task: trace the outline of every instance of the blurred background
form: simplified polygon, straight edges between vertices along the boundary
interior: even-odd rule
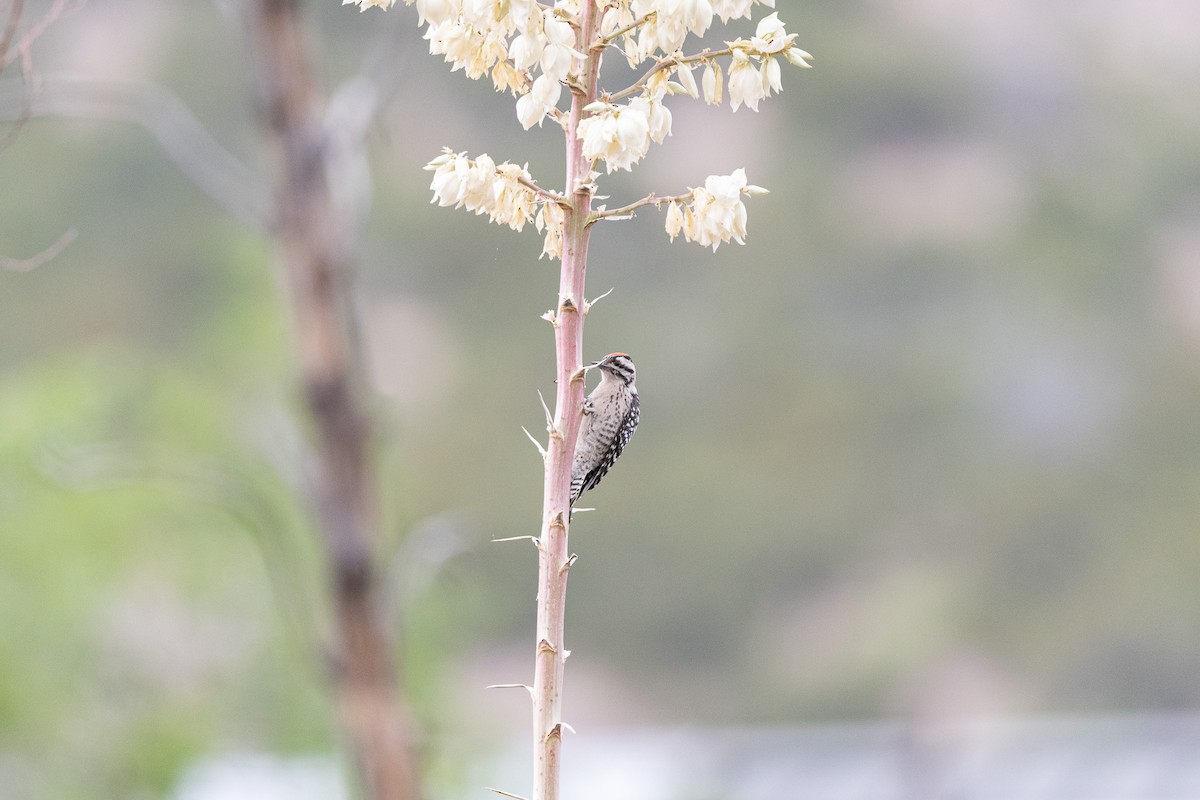
[[[741,166],[772,194],[749,201],[749,240],[711,252],[664,237],[660,212],[595,229],[589,269],[590,295],[614,290],[587,319],[586,356],[626,350],[636,359],[644,415],[637,437],[573,526],[565,717],[580,734],[566,740],[564,774],[580,798],[947,797],[957,755],[990,741],[988,769],[1060,751],[1074,766],[1133,763],[1172,791],[1096,789],[1088,797],[1197,797],[1200,673],[1200,10],[1192,0],[779,1],[778,9],[816,68],[784,71],[784,95],[737,113],[677,97],[673,135],[634,172],[602,179],[613,205],[691,187]],[[0,155],[0,390],[0,795],[7,798],[341,797],[336,732],[311,642],[321,629],[323,577],[312,530],[294,490],[301,463],[290,333],[267,238],[200,190],[145,127],[115,120],[95,109],[27,121]],[[553,127],[522,133],[511,100],[428,55],[411,9],[359,14],[330,0],[310,3],[312,42],[332,91],[358,72],[381,37],[399,50],[388,81],[393,98],[370,134],[370,158],[346,164],[347,184],[361,213],[357,300],[383,440],[389,579],[405,684],[421,721],[432,797],[463,798],[526,786],[528,700],[483,686],[530,680],[536,561],[529,544],[489,540],[537,533],[542,464],[520,429],[542,430],[537,390],[552,395],[553,341],[540,315],[555,303],[558,275],[532,229],[520,235],[430,204],[425,164],[444,146],[524,163],[548,186],[561,184],[561,137]],[[37,73],[157,87],[177,97],[222,147],[260,176],[268,175],[245,37],[226,3],[92,2],[51,26],[32,50]],[[1046,770],[1032,794],[991,776],[992,798],[1060,797]],[[18,268],[70,231],[75,239],[44,265]],[[809,792],[800,785],[832,768],[853,777]],[[743,20],[717,40],[754,30]]]

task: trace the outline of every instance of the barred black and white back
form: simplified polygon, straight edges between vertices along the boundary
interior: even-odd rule
[[[592,365],[601,371],[601,381],[584,403],[584,416],[576,446],[571,479],[571,504],[578,500],[582,493],[596,486],[611,468],[636,430],[640,417],[640,404],[635,382],[635,367],[629,356],[623,353],[612,353]]]

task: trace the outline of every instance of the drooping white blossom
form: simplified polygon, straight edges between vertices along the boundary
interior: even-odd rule
[[[768,97],[773,93],[777,93],[782,91],[782,79],[780,66],[778,60],[773,57],[768,57],[764,59],[760,71],[763,87],[764,97]]]
[[[516,36],[510,44],[509,54],[515,68],[525,70],[539,63],[547,43],[541,25],[533,26]]]
[[[638,96],[624,106],[597,101],[584,109],[591,114],[580,121],[577,134],[582,143],[584,156],[590,160],[603,160],[607,171],[628,170],[645,156],[652,142],[661,144],[671,132],[672,116],[660,99]]]
[[[710,0],[631,0],[629,7],[630,21],[652,14],[642,26],[637,42],[635,64],[652,56],[656,52],[669,53],[680,50],[689,34],[702,36],[711,25],[714,13]]]
[[[604,160],[608,172],[623,169],[627,170],[644,156],[649,148],[649,121],[643,108],[602,103],[595,103],[588,107],[594,113],[580,121],[576,135],[582,142],[583,155],[590,160]]]
[[[439,24],[450,19],[458,12],[454,0],[415,0],[414,4],[418,12],[419,24]],[[396,0],[383,0],[390,6]]]
[[[662,144],[671,133],[672,116],[670,111],[660,99],[655,98],[649,99],[641,98],[646,103],[650,132],[650,139],[657,144]]]
[[[518,98],[517,105],[518,120],[526,130],[536,124],[540,125],[548,113],[556,106],[561,94],[562,84],[546,75],[540,75],[533,83],[531,90],[526,94]]]
[[[753,110],[757,111],[759,101],[766,95],[763,85],[762,77],[745,51],[735,48],[732,57],[732,62],[729,68],[728,86],[731,108],[735,112],[743,103]]]
[[[472,160],[462,154],[447,151],[426,165],[425,169],[435,172],[430,187],[434,195],[433,201],[442,206],[464,207],[478,214],[488,214],[490,220],[519,231],[533,218],[538,201],[537,195],[530,186],[532,179],[526,168],[508,162],[498,165],[485,153]]]
[[[690,64],[680,64],[675,71],[675,76],[680,86],[684,92],[694,99],[700,98],[699,92]]]
[[[715,0],[713,4],[715,14],[720,17],[723,23],[727,23],[730,19],[751,18],[752,8],[755,2],[774,8],[774,0]]]
[[[529,92],[531,87],[524,72],[515,68],[509,61],[499,60],[492,69],[492,79],[497,91],[511,91],[516,97]]]
[[[723,81],[722,70],[719,64],[710,61],[706,65],[702,78],[702,83],[705,101],[709,105],[720,105],[723,101]]]
[[[575,57],[584,57],[575,50],[575,33],[569,23],[555,15],[552,9],[548,9],[544,12],[543,27],[547,45],[540,58],[540,64],[543,74],[560,81],[566,80],[575,65]]]
[[[681,232],[687,241],[694,241],[703,246],[711,246],[715,252],[719,244],[733,240],[743,245],[746,232],[746,210],[742,200],[743,195],[753,196],[766,193],[761,187],[748,185],[744,169],[739,168],[727,176],[708,176],[704,187],[692,189],[690,202],[682,208],[673,202],[668,207],[665,227],[668,234],[672,239]]]
[[[535,226],[539,232],[545,231],[543,249],[539,259],[544,256],[552,259],[562,259],[562,237],[565,214],[561,206],[552,202],[546,202],[541,204],[534,221]]]
[[[507,225],[517,231],[521,231],[526,223],[532,219],[537,203],[535,193],[522,182],[532,179],[527,168],[507,162],[496,168],[496,178],[493,183],[494,203],[494,210],[490,212],[492,221]]]
[[[811,68],[811,66],[807,61],[813,58],[809,53],[797,47],[793,46],[784,51],[783,55],[792,65],[803,68]]]
[[[684,213],[679,203],[673,201],[668,204],[665,221],[665,229],[671,241],[679,234],[684,225]]]

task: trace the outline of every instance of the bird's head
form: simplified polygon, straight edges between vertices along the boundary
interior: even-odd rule
[[[621,381],[627,385],[631,384],[635,381],[636,372],[632,360],[628,354],[618,352],[610,354],[586,367],[586,369],[598,368],[607,377]]]

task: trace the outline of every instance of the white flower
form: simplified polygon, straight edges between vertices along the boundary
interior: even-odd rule
[[[577,135],[583,142],[583,155],[590,160],[603,159],[605,163],[607,172],[623,169],[628,170],[647,153],[651,140],[651,125],[649,117],[652,110],[652,101],[639,97],[626,106],[619,106],[601,103],[592,104],[593,113],[579,122]],[[664,118],[659,118],[655,133],[664,136],[669,133],[670,119],[668,115],[665,119],[665,133],[663,129]]]
[[[543,28],[548,45],[543,51],[540,57],[540,65],[543,73],[558,80],[565,80],[574,64],[575,57],[584,57],[574,50],[575,34],[569,23],[555,15],[552,8],[544,11]]]
[[[531,91],[519,97],[516,102],[516,109],[518,121],[527,131],[535,125],[540,125],[546,114],[545,106],[538,104]]]
[[[508,15],[513,21],[517,29],[523,32],[528,31],[528,21],[533,20],[540,20],[541,14],[537,0],[508,0]]]
[[[679,16],[683,19],[689,31],[697,36],[702,36],[711,25],[714,14],[713,6],[709,0],[682,0]]]
[[[435,171],[430,187],[434,195],[433,200],[443,207],[460,205],[465,194],[467,181],[470,170],[470,162],[460,154],[453,154],[448,152],[427,164],[425,169]]]
[[[778,53],[788,48],[795,37],[795,34],[790,35],[786,33],[784,23],[780,21],[777,12],[771,14],[759,21],[755,35],[751,40],[752,46],[761,53],[768,54]]]
[[[415,0],[415,4],[418,14],[419,24],[440,24],[454,17],[457,13],[454,3],[450,0]],[[390,4],[395,0],[384,0]],[[410,3],[414,0],[405,0]]]
[[[511,90],[516,97],[531,90],[524,72],[514,68],[506,59],[497,62],[492,71],[492,81],[497,91]]]
[[[548,109],[556,106],[561,95],[562,85],[559,80],[551,76],[543,74],[534,80],[531,91],[537,102]]]
[[[545,39],[540,30],[532,30],[514,37],[509,47],[509,54],[516,68],[521,69],[527,69],[540,61],[546,45]]]
[[[607,37],[617,30],[626,26],[634,20],[633,12],[627,3],[614,4],[607,14],[603,15],[600,25],[599,34],[603,37]]]
[[[442,206],[464,207],[477,214],[488,214],[491,221],[506,225],[518,231],[532,218],[537,196],[527,184],[533,181],[527,169],[508,162],[498,165],[485,153],[472,161],[461,154],[447,151],[426,165],[425,169],[435,171],[430,187],[434,194],[433,201]]]
[[[555,0],[554,7],[561,13],[571,18],[577,19],[581,16],[583,7],[583,0]],[[607,3],[594,0],[598,8],[603,8]]]
[[[527,131],[535,124],[540,125],[546,115],[555,107],[561,95],[562,85],[558,80],[543,74],[535,79],[529,92],[518,99],[516,105],[518,120]]]
[[[672,242],[679,233],[683,228],[685,220],[683,211],[677,202],[672,202],[668,204],[665,221],[665,229]]]
[[[729,69],[728,86],[732,110],[736,111],[743,103],[753,110],[757,111],[758,103],[766,95],[763,85],[763,80],[745,52],[735,48],[733,52],[733,59]]]
[[[478,156],[468,171],[461,202],[467,209],[479,214],[491,211],[494,205],[494,184],[496,176],[496,164],[486,153]]]
[[[713,3],[714,13],[721,18],[722,22],[727,23],[730,19],[741,18],[749,18],[751,15],[752,0],[717,0]]]
[[[629,107],[645,117],[647,124],[647,129],[650,140],[660,145],[671,132],[672,117],[670,112],[657,97],[653,99],[644,97],[636,98],[630,102]]]
[[[719,244],[733,240],[742,245],[746,232],[746,210],[742,200],[742,194],[755,195],[765,192],[761,187],[747,185],[745,171],[740,168],[728,176],[708,176],[703,188],[693,188],[691,204],[684,210],[682,222],[668,209],[668,233],[682,230],[686,240],[696,242],[703,246],[712,246],[715,252]]]
[[[781,69],[777,59],[773,57],[766,57],[760,71],[763,87],[764,97],[770,96],[773,93],[778,93],[782,91],[781,76]]]
[[[370,7],[379,7],[386,10],[394,4],[395,0],[343,0],[343,5],[352,4],[358,4],[360,7],[360,11],[364,11]]]
[[[710,61],[706,65],[702,78],[703,91],[706,103],[710,105],[720,105],[723,101],[723,87],[722,70],[719,64]]]
[[[603,15],[599,32],[602,37],[609,37],[616,31],[630,25],[635,19],[635,15],[629,4],[624,2],[615,4]],[[619,49],[626,57],[627,61],[631,67],[635,67],[642,60],[636,51],[637,47],[633,34],[627,32],[622,35]]]
[[[429,24],[423,37],[430,41],[430,54],[444,54],[446,60],[452,63],[452,70],[464,69],[471,78],[477,78],[492,65],[484,62],[483,36],[459,18],[436,24]]]
[[[692,98],[699,98],[699,92],[690,64],[680,64],[675,69],[675,75],[681,88]]]
[[[501,14],[500,6],[493,0],[438,0],[446,5],[443,9],[428,1],[425,11],[430,17],[424,36],[429,41],[431,54],[443,54],[453,65],[453,70],[463,69],[470,78],[477,79],[490,71],[495,63],[508,57],[508,39],[514,30],[514,20],[507,13]]]
[[[708,0],[654,0],[650,2],[639,2],[635,0],[633,10],[636,17],[652,11],[656,12],[654,20],[659,26],[674,29],[682,29],[685,33],[689,32],[701,37],[711,25],[714,14],[712,3]],[[664,48],[664,52],[674,51],[682,43],[681,41],[674,47]]]
[[[783,52],[784,56],[792,65],[804,68],[809,68],[812,66],[806,62],[813,58],[809,53],[797,47],[793,46]]]
[[[633,2],[616,4],[620,10],[606,15],[603,33],[606,35],[648,14],[654,15],[639,27],[636,46],[630,47],[632,37],[626,38],[625,49],[632,66],[652,56],[657,51],[669,54],[680,49],[689,33],[702,36],[711,25],[714,15],[711,0],[631,0]]]
[[[540,58],[540,66],[544,77],[549,77],[557,81],[565,80],[574,65],[575,52],[571,48],[554,45],[549,45],[543,51]]]
[[[540,207],[534,220],[535,226],[539,232],[545,231],[543,249],[539,259],[544,256],[553,259],[562,259],[562,231],[565,215],[563,209],[554,202],[543,202]]]
[[[507,162],[495,168],[495,177],[493,181],[494,205],[490,212],[491,220],[508,226],[514,230],[521,231],[526,223],[533,217],[536,197],[532,189],[522,183],[522,179],[529,181],[531,177],[527,169]]]
[[[610,172],[615,169],[630,169],[632,164],[640,160],[649,149],[650,135],[650,128],[646,104],[630,105],[616,111],[616,138],[617,152],[605,156],[606,168]]]
[[[546,37],[551,44],[562,47],[573,48],[575,44],[575,33],[568,22],[560,18],[554,13],[554,9],[546,9],[544,13],[543,24]]]

